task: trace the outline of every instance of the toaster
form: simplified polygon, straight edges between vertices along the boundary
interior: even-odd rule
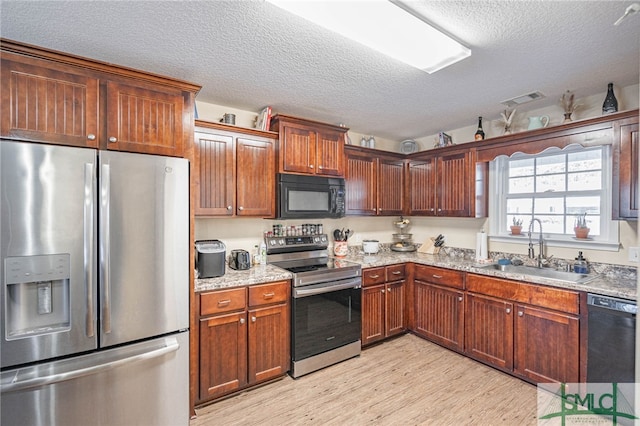
[[[251,258],[250,253],[245,250],[237,249],[239,250],[232,250],[229,260],[229,265],[232,269],[239,270],[246,270],[250,269],[251,265]]]
[[[222,276],[225,274],[225,269],[226,247],[223,242],[216,240],[201,240],[195,242],[195,255],[196,269],[198,274],[198,278],[210,278]]]

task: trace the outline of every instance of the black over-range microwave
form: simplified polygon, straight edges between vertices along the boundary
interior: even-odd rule
[[[278,195],[277,204],[277,217],[281,219],[331,218],[342,218],[345,214],[345,182],[343,178],[324,177],[287,174],[278,174],[278,180],[277,191]]]

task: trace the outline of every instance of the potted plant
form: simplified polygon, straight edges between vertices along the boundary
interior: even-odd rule
[[[588,238],[588,236],[590,229],[587,225],[586,217],[587,213],[577,216],[575,222],[574,229],[575,237],[580,239],[584,239]]]
[[[516,217],[514,217],[513,220],[512,224],[510,227],[512,236],[513,235],[520,235],[521,233],[523,220]]]

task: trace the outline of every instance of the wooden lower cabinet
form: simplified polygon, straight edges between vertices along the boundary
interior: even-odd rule
[[[456,271],[421,265],[415,265],[415,271],[413,292],[414,296],[414,320],[413,331],[420,336],[451,349],[462,352],[464,347],[464,303],[465,295],[463,291],[464,285],[464,273]]]
[[[579,292],[471,274],[467,274],[467,300],[465,318],[465,351],[468,356],[497,367],[531,382],[560,382],[571,383],[580,381]]]
[[[393,265],[385,267],[364,269],[363,274],[362,313],[362,333],[361,338],[363,347],[393,336],[404,333],[406,329],[405,276],[406,278],[405,265]]]
[[[289,303],[290,283],[285,281],[225,290],[208,292],[200,294],[199,361],[199,403],[287,374],[290,363],[290,307]]]

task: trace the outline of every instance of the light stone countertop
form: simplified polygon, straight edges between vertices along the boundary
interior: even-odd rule
[[[363,268],[377,267],[400,263],[409,262],[498,277],[574,290],[589,292],[632,300],[636,300],[637,296],[636,290],[637,284],[635,273],[629,273],[629,268],[610,268],[602,273],[591,272],[596,278],[586,283],[582,284],[553,280],[547,278],[479,268],[479,264],[474,260],[459,256],[433,255],[414,252],[410,253],[387,251],[382,251],[374,255],[365,255],[360,252],[350,251],[349,255],[343,259],[361,264]],[[272,265],[256,265],[249,270],[241,271],[232,270],[227,265],[225,275],[221,277],[195,280],[195,292],[216,290],[291,279],[293,275],[289,272]]]

